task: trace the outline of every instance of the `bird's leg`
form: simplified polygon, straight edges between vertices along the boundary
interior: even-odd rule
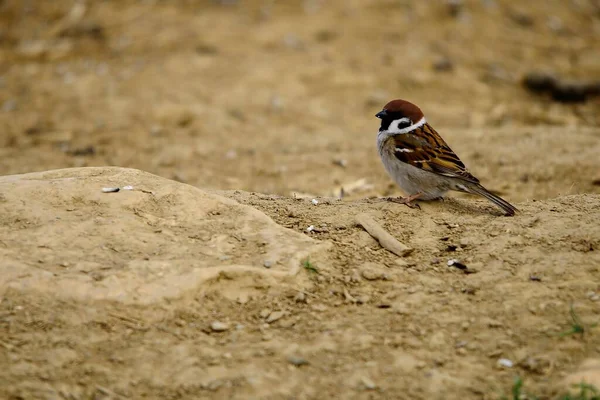
[[[413,203],[411,203],[421,197],[424,194],[420,192],[415,194],[414,194],[407,197],[390,197],[386,199],[389,201],[394,202],[399,204],[403,204],[411,208],[420,208],[419,204]]]

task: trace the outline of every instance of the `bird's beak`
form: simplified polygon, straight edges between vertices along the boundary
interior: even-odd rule
[[[387,116],[387,112],[385,109],[381,111],[375,115],[378,118],[382,119]]]

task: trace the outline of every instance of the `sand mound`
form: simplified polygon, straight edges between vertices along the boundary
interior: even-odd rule
[[[136,170],[117,168],[78,168],[4,177],[0,178],[0,254],[0,295],[8,288],[49,292],[65,298],[111,299],[129,303],[150,303],[166,297],[175,298],[223,277],[266,281],[284,280],[295,275],[303,258],[313,255],[325,246],[303,235],[281,227],[260,211],[199,189]],[[133,190],[121,190],[116,193],[104,193],[102,188],[132,186]],[[237,281],[234,296],[244,291],[244,285]]]

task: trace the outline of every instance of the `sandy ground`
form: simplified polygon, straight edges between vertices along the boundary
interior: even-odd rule
[[[441,1],[123,1],[53,2],[0,0],[0,175],[0,317],[0,398],[299,398],[497,398],[509,393],[515,375],[523,378],[527,392],[548,399],[564,390],[564,381],[588,359],[600,358],[600,233],[600,103],[597,97],[580,104],[562,104],[524,90],[519,81],[529,71],[550,71],[566,79],[585,80],[600,77],[600,7],[595,1],[464,1],[457,7]],[[523,210],[514,218],[502,217],[484,200],[455,195],[443,202],[423,203],[420,210],[378,200],[377,196],[400,194],[383,171],[375,150],[376,112],[395,96],[419,103],[432,123],[482,183]],[[385,250],[355,222],[365,212],[414,251],[402,258]],[[570,307],[582,321],[584,334],[560,336],[571,328]],[[128,186],[135,189],[103,194],[101,188]],[[468,270],[446,266],[450,259],[460,260]]]

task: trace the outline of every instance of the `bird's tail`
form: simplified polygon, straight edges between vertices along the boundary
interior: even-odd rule
[[[511,216],[518,212],[518,209],[500,197],[491,193],[481,185],[469,185],[467,191],[471,193],[477,194],[487,199],[496,205],[504,211],[506,215]]]

